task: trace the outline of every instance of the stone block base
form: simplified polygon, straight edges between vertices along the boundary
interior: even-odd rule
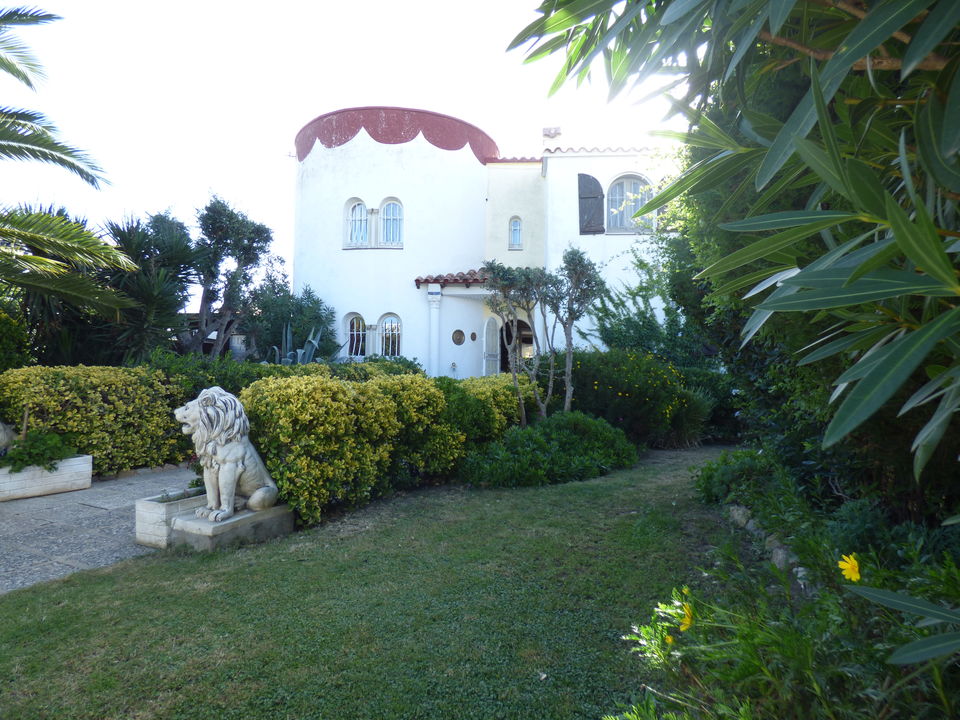
[[[245,510],[224,521],[216,522],[190,515],[181,515],[173,519],[170,545],[180,545],[185,544],[198,550],[212,550],[231,545],[238,542],[258,542],[287,535],[294,530],[294,512],[288,505],[279,505],[257,512]]]

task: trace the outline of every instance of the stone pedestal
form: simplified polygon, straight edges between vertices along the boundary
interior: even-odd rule
[[[202,488],[197,488],[192,496],[172,501],[166,501],[166,495],[158,495],[137,501],[135,506],[136,516],[136,543],[143,545],[162,549],[170,546],[173,519],[178,516],[193,513],[207,501]]]
[[[288,505],[279,505],[267,509],[255,512],[247,510],[242,511],[224,521],[216,522],[197,517],[192,513],[176,516],[172,521],[170,545],[186,544],[198,550],[212,550],[241,542],[258,542],[287,535],[294,530],[294,512]]]
[[[92,455],[80,455],[58,461],[54,471],[47,471],[39,467],[32,466],[15,473],[8,467],[0,468],[0,501],[31,497],[89,488],[91,484],[92,470]]]

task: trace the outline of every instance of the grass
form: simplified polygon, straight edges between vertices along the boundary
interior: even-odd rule
[[[377,718],[597,718],[634,698],[646,673],[621,637],[677,584],[694,581],[707,549],[728,535],[724,523],[693,498],[685,467],[714,453],[654,453],[661,462],[582,483],[528,489],[482,490],[448,487],[403,494],[281,541],[212,554],[164,552],[0,596],[0,718]]]

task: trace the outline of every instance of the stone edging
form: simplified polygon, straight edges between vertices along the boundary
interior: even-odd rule
[[[753,519],[750,509],[741,505],[733,504],[727,506],[727,513],[730,519],[736,526],[744,529],[762,542],[765,549],[770,555],[770,560],[779,570],[789,573],[800,591],[806,594],[812,594],[814,589],[808,582],[809,574],[808,570],[799,564],[799,559],[781,539],[774,533],[767,533],[757,520]]]

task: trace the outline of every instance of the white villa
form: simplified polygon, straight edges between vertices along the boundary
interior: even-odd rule
[[[458,119],[428,111],[391,107],[364,107],[333,111],[310,121],[295,137],[299,162],[293,267],[295,291],[309,285],[335,310],[343,356],[401,355],[419,360],[431,376],[468,377],[500,372],[506,365],[497,320],[482,301],[487,293],[479,267],[490,258],[511,266],[559,267],[563,253],[570,245],[581,249],[600,266],[609,285],[633,279],[630,251],[653,229],[653,216],[637,224],[630,218],[662,178],[647,152],[638,150],[545,147],[540,158],[501,158],[495,141],[483,131]],[[548,128],[545,143],[554,136]]]

